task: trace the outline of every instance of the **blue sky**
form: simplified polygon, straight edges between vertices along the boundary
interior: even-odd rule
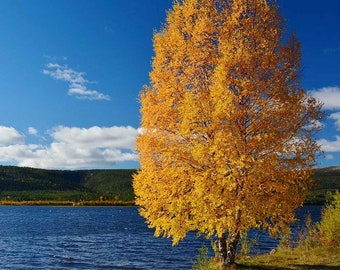
[[[138,95],[143,85],[148,83],[148,75],[153,54],[152,43],[153,31],[160,28],[165,19],[166,12],[171,6],[172,0],[30,0],[0,0],[0,21],[0,164],[60,169],[103,168],[138,168],[138,155],[133,151],[140,121]],[[302,70],[302,86],[313,95],[324,101],[328,116],[323,123],[324,127],[318,138],[325,153],[324,157],[319,158],[319,166],[340,165],[340,1],[336,0],[312,1],[304,0],[279,0],[278,3],[287,22],[287,30],[296,32],[302,44],[303,53]]]

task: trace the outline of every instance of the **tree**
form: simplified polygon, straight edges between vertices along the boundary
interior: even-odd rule
[[[266,0],[185,0],[174,2],[173,9],[168,12],[166,23],[162,30],[154,35],[154,56],[149,85],[140,94],[142,122],[141,127],[142,133],[137,139],[137,149],[140,154],[141,169],[134,176],[134,188],[141,215],[146,218],[149,227],[155,228],[155,236],[172,237],[174,245],[185,237],[188,231],[195,231],[209,238],[217,236],[221,260],[227,264],[234,262],[237,244],[241,234],[251,228],[268,230],[272,236],[286,230],[294,220],[294,209],[302,204],[309,190],[312,171],[319,148],[314,137],[319,127],[317,123],[322,116],[320,103],[307,95],[300,85],[299,77],[300,45],[295,36],[283,42],[284,27],[276,5]]]

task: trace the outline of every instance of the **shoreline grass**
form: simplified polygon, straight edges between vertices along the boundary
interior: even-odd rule
[[[193,268],[195,270],[241,270],[245,269],[250,270],[280,269],[305,270],[318,270],[316,269],[331,270],[340,269],[340,247],[321,246],[314,248],[298,248],[294,249],[286,248],[280,249],[272,254],[262,254],[251,256],[238,256],[234,265],[230,266],[226,266],[219,263],[217,258],[209,258],[205,255],[196,261]]]
[[[340,269],[340,247],[320,246],[321,247],[309,248],[299,247],[295,249],[291,249],[287,248],[279,250],[273,254],[265,254],[259,255],[252,257],[246,257],[240,258],[237,262],[237,269]]]

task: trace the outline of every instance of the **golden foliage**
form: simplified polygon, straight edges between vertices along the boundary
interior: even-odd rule
[[[174,2],[173,9],[168,12],[166,24],[162,30],[154,35],[154,55],[150,83],[141,93],[142,134],[137,138],[137,149],[140,154],[141,169],[134,177],[134,188],[141,215],[145,217],[149,226],[155,229],[155,236],[172,237],[174,244],[186,236],[187,231],[196,231],[209,237],[213,235],[220,237],[226,232],[240,234],[250,228],[268,229],[273,234],[288,229],[287,225],[294,220],[294,209],[302,204],[309,189],[312,170],[319,147],[313,137],[321,116],[321,105],[301,89],[299,79],[300,45],[294,36],[285,43],[282,39],[283,27],[276,6],[265,0],[186,0]]]

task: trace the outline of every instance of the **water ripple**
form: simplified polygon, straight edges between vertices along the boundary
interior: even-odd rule
[[[104,269],[122,270],[127,269],[191,269],[193,260],[197,255],[197,250],[203,245],[210,246],[210,241],[201,238],[197,239],[193,233],[177,246],[172,247],[169,239],[154,238],[152,231],[147,228],[143,219],[139,216],[136,208],[104,207],[8,207],[2,206],[0,210],[0,252],[1,256],[0,269],[20,270],[25,269],[65,269],[69,270]],[[254,252],[262,252],[266,249],[270,249],[278,243],[262,235],[260,241],[265,244],[265,249]]]

